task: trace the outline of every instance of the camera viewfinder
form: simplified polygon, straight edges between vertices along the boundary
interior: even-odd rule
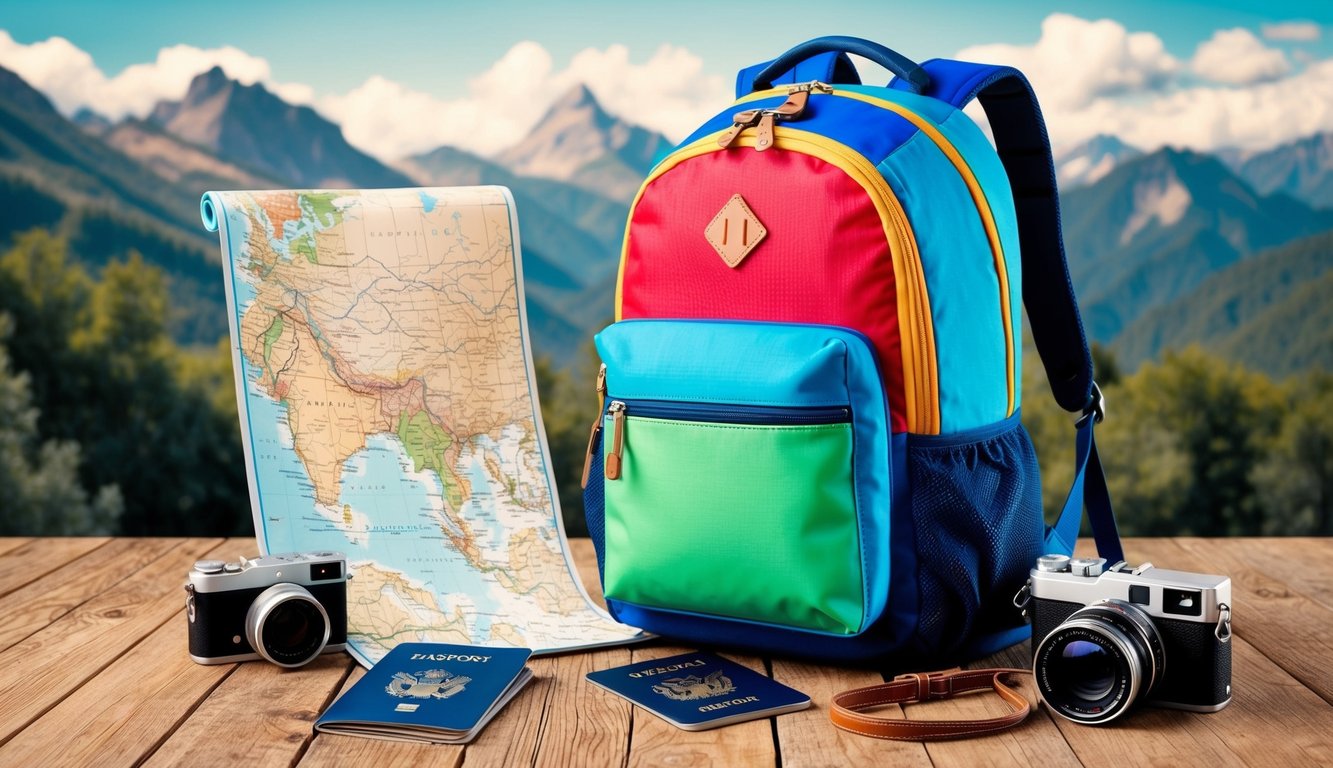
[[[1133,603],[1146,606],[1150,604],[1150,588],[1146,585],[1131,585],[1129,588],[1129,601]]]
[[[1201,595],[1198,591],[1171,589],[1163,589],[1163,613],[1188,616],[1198,616],[1202,615]]]
[[[316,563],[311,565],[311,581],[330,580],[335,580],[341,578],[342,574],[341,562],[328,562],[324,563]]]

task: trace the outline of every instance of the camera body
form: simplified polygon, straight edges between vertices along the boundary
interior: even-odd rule
[[[1045,555],[1030,573],[1028,611],[1033,625],[1033,669],[1041,699],[1057,713],[1076,722],[1101,723],[1116,718],[1136,703],[1212,713],[1226,706],[1231,697],[1231,583],[1228,577],[1158,569],[1147,563],[1134,568],[1123,562],[1107,567],[1105,560]]]
[[[348,572],[344,555],[335,552],[273,554],[252,559],[242,557],[236,562],[200,559],[189,572],[186,586],[189,654],[199,664],[222,664],[262,658],[283,667],[300,667],[322,653],[341,651],[346,647],[347,587]]]

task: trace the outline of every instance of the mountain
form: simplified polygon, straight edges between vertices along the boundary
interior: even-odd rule
[[[136,249],[147,261],[164,269],[171,278],[171,290],[177,317],[172,327],[179,342],[212,342],[226,332],[223,292],[218,277],[216,244],[198,227],[197,197],[192,197],[59,114],[47,99],[10,70],[0,68],[0,210],[0,249],[18,232],[38,226],[61,233],[70,241],[71,251],[93,268]]]
[[[1119,164],[1144,154],[1140,150],[1123,142],[1114,136],[1100,134],[1080,144],[1055,152],[1054,158],[1059,188],[1066,191],[1092,184],[1104,177]]]
[[[1264,152],[1241,158],[1235,167],[1238,174],[1262,194],[1282,192],[1318,208],[1333,208],[1333,133],[1320,133]]]
[[[257,189],[282,187],[282,182],[236,165],[220,158],[203,148],[189,144],[151,123],[130,118],[108,127],[100,134],[103,141],[127,156],[138,161],[168,181],[188,188],[199,195],[211,189]]]
[[[193,78],[182,101],[158,103],[147,120],[187,143],[197,145],[234,164],[303,187],[393,187],[412,186],[409,178],[348,144],[340,128],[308,107],[291,105],[258,84],[246,86],[228,78],[218,66]]]
[[[1109,342],[1146,311],[1191,292],[1202,280],[1255,252],[1333,227],[1333,211],[1317,211],[1285,195],[1260,196],[1215,158],[1186,151],[1164,149],[1120,165],[1092,186],[1072,190],[1061,197],[1070,272],[1079,293],[1085,323],[1092,339]]]
[[[519,175],[541,177],[566,181],[611,199],[628,203],[636,192],[656,158],[670,146],[670,142],[660,134],[629,123],[607,113],[586,86],[578,85],[559,98],[525,138],[496,157],[497,161]]]
[[[1317,365],[1333,372],[1333,303],[1327,300],[1333,293],[1333,230],[1261,252],[1205,279],[1194,290],[1164,305],[1146,312],[1121,334],[1114,347],[1118,360],[1129,370],[1167,350],[1195,344],[1279,378]]]

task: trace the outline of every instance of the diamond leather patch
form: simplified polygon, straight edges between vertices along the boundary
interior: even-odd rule
[[[704,233],[708,241],[727,265],[734,268],[754,250],[767,234],[767,230],[739,194],[734,194],[707,226]]]

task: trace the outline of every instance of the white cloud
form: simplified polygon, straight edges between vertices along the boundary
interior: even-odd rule
[[[615,44],[603,50],[589,48],[575,54],[567,68],[556,70],[550,53],[538,43],[526,41],[515,45],[489,68],[469,81],[467,96],[446,101],[375,75],[348,93],[328,96],[316,102],[321,112],[342,124],[348,141],[382,158],[394,159],[447,144],[489,156],[517,142],[531,129],[557,97],[580,82],[586,84],[609,111],[630,121],[663,132],[673,139],[680,139],[731,97],[721,77],[705,73],[702,59],[682,48],[663,45],[643,64],[632,63],[627,47]]]
[[[269,62],[231,46],[209,49],[179,44],[161,49],[153,62],[133,64],[111,78],[98,67],[90,55],[64,38],[56,37],[26,45],[16,42],[5,30],[0,30],[0,64],[14,71],[49,97],[60,111],[70,114],[85,106],[114,120],[129,115],[141,117],[147,114],[158,101],[180,99],[194,75],[220,65],[228,76],[245,84],[262,82],[291,101],[310,102],[314,92],[307,86],[273,83]]]
[[[1269,40],[1308,42],[1319,40],[1322,35],[1322,29],[1318,24],[1308,21],[1287,21],[1283,22],[1261,25],[1262,36]]]
[[[1010,64],[1022,70],[1032,82],[1043,102],[1061,109],[1078,109],[1103,96],[1156,88],[1166,83],[1179,67],[1179,62],[1165,51],[1164,43],[1157,35],[1146,32],[1128,32],[1123,25],[1108,19],[1092,21],[1060,13],[1050,14],[1042,23],[1040,39],[1031,46],[996,44],[968,47],[956,55],[959,59]]]
[[[1234,30],[1222,31],[1200,46],[1192,65],[1226,46],[1251,54],[1245,67],[1217,64],[1209,78],[1236,84],[1188,84],[1177,77],[1181,63],[1165,53],[1159,38],[1149,33],[1130,33],[1113,21],[1092,22],[1055,13],[1043,22],[1041,38],[1032,46],[996,45],[976,46],[957,53],[958,58],[1014,65],[1028,74],[1039,97],[1054,145],[1068,147],[1105,133],[1148,151],[1167,145],[1210,151],[1228,147],[1264,149],[1321,131],[1333,131],[1333,59],[1313,60],[1296,72],[1283,57],[1284,72],[1272,73],[1277,65],[1263,53],[1268,50],[1251,34],[1241,43]]]
[[[110,78],[97,66],[90,55],[62,37],[26,44],[18,43],[0,29],[0,66],[8,67],[44,93],[68,116],[84,106],[115,120],[128,115],[144,117],[158,101],[180,99],[194,76],[216,65],[242,84],[260,83],[288,102],[314,105],[324,115],[341,124],[349,142],[387,161],[447,144],[483,154],[493,154],[522,139],[558,96],[580,82],[588,85],[609,111],[678,140],[731,97],[723,77],[706,73],[702,59],[683,48],[663,44],[642,64],[631,61],[630,51],[623,45],[579,51],[565,68],[557,70],[547,49],[530,40],[516,44],[485,71],[469,80],[465,96],[446,100],[374,74],[348,93],[317,95],[308,84],[275,82],[269,61],[234,47],[204,49],[182,44],[161,49],[154,61],[134,64]]]
[[[1289,73],[1291,66],[1282,50],[1267,47],[1249,30],[1242,28],[1217,30],[1211,38],[1199,45],[1191,61],[1191,70],[1199,77],[1217,82],[1239,85],[1251,84],[1275,79]]]

